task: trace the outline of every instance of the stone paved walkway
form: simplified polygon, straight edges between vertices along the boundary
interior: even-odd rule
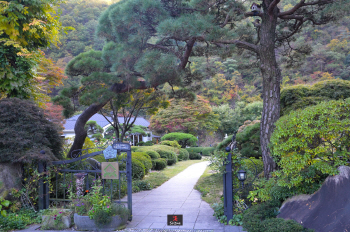
[[[210,205],[201,199],[200,192],[194,189],[196,183],[205,170],[209,162],[207,161],[192,165],[157,188],[149,191],[145,191],[133,194],[133,219],[127,226],[127,228],[141,229],[174,229],[181,230],[185,229],[196,230],[201,230],[228,231],[223,224],[219,223],[213,215],[214,212]],[[167,226],[167,216],[172,214],[179,214],[183,215],[183,226]],[[242,232],[242,227],[230,226],[229,230],[233,232]]]

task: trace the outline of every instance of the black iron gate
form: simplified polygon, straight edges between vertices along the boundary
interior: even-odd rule
[[[132,216],[132,180],[131,157],[131,148],[129,144],[125,143],[113,143],[112,147],[117,153],[115,158],[106,161],[117,161],[119,164],[119,179],[115,180],[109,180],[102,179],[101,169],[101,164],[98,160],[99,156],[102,155],[105,149],[98,147],[99,151],[95,148],[93,153],[88,153],[90,149],[82,149],[74,153],[77,154],[75,158],[68,160],[50,162],[51,164],[39,163],[38,168],[39,174],[47,171],[51,168],[55,168],[56,172],[52,175],[48,177],[43,176],[39,181],[39,209],[44,209],[49,208],[49,205],[64,206],[71,201],[66,194],[69,187],[73,187],[75,180],[77,174],[84,175],[84,179],[85,191],[89,191],[92,186],[92,182],[98,178],[101,178],[103,187],[103,194],[110,194],[111,199],[116,203],[122,204],[126,204]],[[122,198],[127,194],[127,201],[122,201]],[[51,181],[44,181],[44,179],[48,179]],[[131,217],[128,219],[131,221]]]

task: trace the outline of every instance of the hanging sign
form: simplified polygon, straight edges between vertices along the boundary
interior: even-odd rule
[[[102,179],[119,179],[119,167],[118,162],[101,162],[101,165]]]
[[[113,146],[109,146],[103,151],[104,157],[106,160],[114,158],[116,158],[117,154],[117,151],[116,150],[111,147]]]
[[[121,152],[124,152],[131,151],[131,147],[129,143],[128,143],[116,142],[118,143],[113,143],[112,146],[112,148]]]

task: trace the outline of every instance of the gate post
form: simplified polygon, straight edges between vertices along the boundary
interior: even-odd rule
[[[223,176],[224,192],[224,213],[227,218],[227,224],[231,218],[232,220],[233,214],[233,185],[232,180],[233,182],[232,175],[232,153],[229,153],[227,158],[228,164],[226,164],[226,168],[225,172]]]
[[[49,207],[49,190],[48,183],[44,183],[44,176],[41,176],[39,180],[39,210],[46,209]],[[42,162],[39,161],[38,166],[38,171],[40,174],[46,171],[46,163]]]
[[[132,219],[132,163],[131,154],[131,150],[127,151],[127,170],[127,190],[128,206],[129,211],[130,209],[130,214],[129,221],[133,220]]]

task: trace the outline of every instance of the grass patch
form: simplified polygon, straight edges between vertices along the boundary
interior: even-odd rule
[[[213,172],[210,167],[207,167],[203,174],[198,181],[195,186],[195,189],[201,192],[202,196],[202,199],[211,205],[211,204],[216,203],[220,203],[223,192],[223,177],[222,175],[217,173],[213,173]]]
[[[168,166],[164,169],[160,171],[153,171],[147,175],[145,176],[143,180],[148,181],[154,188],[159,186],[171,178],[175,176],[184,170],[191,165],[196,163],[203,162],[203,160],[186,160],[188,161],[183,161],[179,162],[174,165],[170,166]]]

